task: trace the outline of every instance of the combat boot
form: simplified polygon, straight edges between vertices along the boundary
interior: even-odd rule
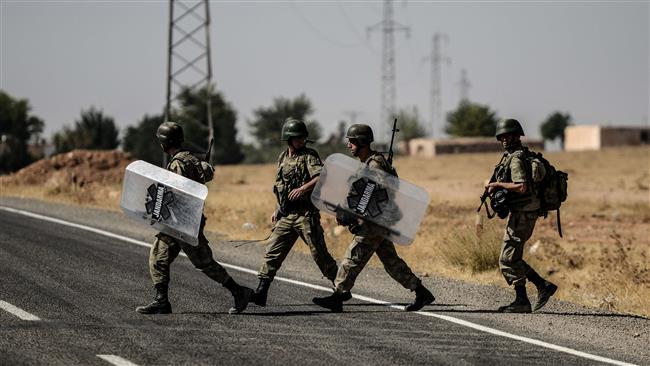
[[[252,301],[257,305],[262,307],[266,306],[268,291],[272,280],[267,278],[260,278],[258,286],[254,293],[252,297]]]
[[[348,290],[340,293],[341,297],[341,300],[345,302],[353,298],[352,297],[351,291]],[[336,287],[335,280],[331,280],[334,289],[336,292]]]
[[[143,314],[168,314],[172,313],[172,308],[170,303],[168,299],[168,286],[165,284],[156,284],[154,287],[156,291],[155,298],[153,302],[149,304],[144,306],[140,306],[136,308],[136,312]]]
[[[222,285],[230,291],[234,299],[234,306],[229,309],[229,314],[238,314],[242,312],[246,309],[248,304],[253,296],[254,292],[253,290],[247,287],[237,284],[231,277]]]
[[[421,309],[425,306],[431,304],[435,299],[431,292],[421,284],[415,289],[416,297],[413,303],[410,304],[405,307],[405,311],[417,311]]]
[[[541,309],[548,301],[552,295],[556,292],[558,287],[554,284],[541,278],[537,272],[531,269],[527,272],[527,279],[534,283],[536,287],[538,292],[537,301],[532,311],[537,311]]]
[[[515,286],[516,296],[515,300],[510,304],[503,306],[499,307],[497,311],[507,313],[531,313],[531,305],[529,301],[526,293],[526,289],[525,285],[519,285]]]
[[[338,292],[334,292],[332,295],[325,297],[314,297],[312,300],[313,303],[322,307],[329,309],[333,312],[337,312],[338,313],[343,311],[343,299],[342,294]]]

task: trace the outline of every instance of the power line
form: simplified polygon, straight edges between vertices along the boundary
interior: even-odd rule
[[[364,41],[357,43],[345,43],[331,38],[312,23],[305,15],[297,5],[298,4],[291,2],[291,7],[308,27],[312,32],[320,38],[336,46],[343,47],[356,47],[366,44],[368,42]]]

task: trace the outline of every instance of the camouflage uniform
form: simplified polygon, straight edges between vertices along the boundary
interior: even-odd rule
[[[151,249],[149,259],[149,266],[151,277],[155,285],[162,284],[167,285],[170,280],[170,265],[176,258],[182,249],[195,267],[215,281],[221,284],[227,282],[230,277],[225,269],[214,260],[212,256],[212,252],[208,244],[208,241],[203,232],[206,221],[205,215],[203,216],[199,233],[199,244],[194,246],[162,233],[156,235],[157,239],[154,243]],[[205,183],[205,177],[203,171],[199,169],[200,165],[199,159],[187,151],[182,150],[178,152],[173,156],[168,164],[166,169],[173,172],[203,184]]]
[[[338,267],[336,262],[327,250],[322,227],[320,223],[320,214],[311,202],[309,193],[294,201],[289,201],[288,196],[290,191],[303,185],[320,174],[323,165],[316,151],[312,149],[304,147],[290,157],[285,150],[279,157],[274,192],[278,201],[279,209],[276,214],[276,222],[271,235],[268,239],[263,263],[258,274],[259,279],[272,280],[299,236],[308,246],[314,260],[323,275],[331,281],[335,279]]]
[[[532,235],[536,221],[539,216],[540,202],[534,191],[534,183],[527,165],[525,147],[520,147],[513,151],[506,153],[501,163],[496,167],[497,171],[496,178],[498,182],[525,183],[526,193],[507,192],[507,202],[510,212],[503,240],[499,261],[500,269],[508,284],[513,285],[525,284],[527,273],[532,269],[523,259],[523,248],[525,243]]]
[[[335,280],[335,291],[341,293],[350,291],[354,284],[356,279],[374,253],[378,256],[388,274],[404,287],[413,291],[421,285],[421,281],[398,255],[392,242],[386,239],[386,231],[380,227],[369,223],[364,223],[354,237],[341,264]],[[395,173],[394,169],[390,166],[382,154],[371,151],[371,155],[367,158],[366,163],[370,167],[382,170],[391,174]]]

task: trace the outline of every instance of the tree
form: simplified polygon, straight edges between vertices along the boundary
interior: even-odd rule
[[[237,139],[237,130],[236,126],[237,114],[234,108],[224,98],[221,93],[213,91],[210,96],[212,118],[214,133],[214,141],[211,157],[211,162],[219,164],[235,164],[241,162],[244,158],[241,144]],[[189,146],[193,143],[198,144],[198,148],[205,150],[209,142],[206,138],[209,134],[207,113],[205,100],[208,92],[206,87],[196,91],[184,88],[178,96],[180,107],[177,113],[178,122],[184,127],[185,138]]]
[[[560,138],[562,149],[564,146],[564,131],[567,126],[571,125],[571,117],[569,113],[563,114],[557,111],[547,117],[547,119],[541,124],[540,128],[540,132],[543,138],[547,140],[554,140],[559,137]]]
[[[89,109],[81,112],[81,119],[75,121],[73,129],[65,125],[62,131],[56,133],[53,138],[56,153],[61,153],[77,149],[106,150],[115,149],[119,144],[118,136],[119,130],[116,125],[113,118],[104,114],[102,110],[98,110],[94,106]]]
[[[490,111],[489,106],[472,103],[467,100],[462,100],[457,109],[447,114],[447,124],[444,131],[453,136],[494,136],[496,129],[496,125],[498,118],[496,112]]]
[[[309,99],[303,94],[291,100],[283,97],[274,98],[271,107],[259,107],[253,111],[254,119],[248,123],[252,130],[252,135],[254,136],[261,148],[267,148],[277,146],[280,137],[282,126],[287,118],[291,117],[305,122],[309,132],[309,139],[313,141],[318,141],[321,137],[321,128],[317,121],[308,119],[314,110]]]
[[[124,137],[122,141],[122,146],[125,151],[130,153],[137,158],[159,166],[163,164],[163,152],[157,139],[155,133],[158,127],[165,119],[162,115],[146,115],[137,123],[136,127],[130,126],[126,129]]]
[[[417,107],[400,109],[397,116],[398,123],[398,127],[400,131],[397,135],[400,141],[403,141],[407,143],[412,139],[426,136],[426,130],[420,117]]]
[[[31,108],[28,101],[24,99],[19,100],[15,99],[5,92],[0,89],[0,173],[16,171],[34,161],[34,157],[29,154],[28,147],[28,142],[39,140],[39,137],[43,130],[44,124],[43,120],[35,116],[29,114]]]

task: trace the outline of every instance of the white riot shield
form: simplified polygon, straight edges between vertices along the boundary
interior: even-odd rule
[[[366,164],[345,155],[337,153],[329,156],[326,160],[318,183],[312,192],[311,199],[314,205],[321,210],[341,218],[359,220],[373,223],[387,230],[389,240],[402,245],[409,245],[414,239],[430,200],[428,193],[421,188],[406,181],[375,168],[369,168]]]
[[[195,246],[198,245],[198,238],[204,205],[208,190],[206,186],[172,172],[146,162],[139,160],[128,165],[125,172],[121,200],[121,208],[129,218],[146,224],[166,234]]]

